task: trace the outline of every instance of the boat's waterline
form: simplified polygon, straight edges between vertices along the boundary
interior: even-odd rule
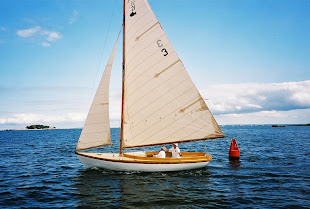
[[[162,172],[177,171],[197,169],[205,167],[212,159],[211,155],[207,154],[202,156],[202,153],[185,153],[184,152],[185,156],[181,158],[170,158],[168,157],[163,159],[150,157],[147,157],[151,152],[148,153],[144,152],[128,153],[121,156],[117,153],[85,153],[77,152],[77,157],[86,168],[91,168],[95,167],[100,168],[117,171],[128,171],[151,172]]]

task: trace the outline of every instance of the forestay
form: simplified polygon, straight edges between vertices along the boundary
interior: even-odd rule
[[[107,64],[103,75],[96,93],[86,120],[76,148],[77,151],[92,148],[103,146],[111,144],[110,129],[109,114],[109,87],[111,71],[115,53],[118,40],[117,39]]]
[[[214,138],[225,137],[191,79],[153,12],[146,0],[126,0],[125,20],[126,24],[125,35],[125,70],[124,87],[123,146],[127,148],[177,142],[191,141]]]

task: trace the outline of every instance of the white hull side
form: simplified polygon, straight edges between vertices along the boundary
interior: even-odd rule
[[[209,162],[186,163],[172,164],[155,164],[137,163],[119,162],[109,161],[101,159],[97,159],[78,155],[77,156],[81,162],[86,168],[90,168],[94,167],[106,169],[116,171],[129,171],[150,172],[161,172],[176,171],[189,170],[201,168],[206,166]]]

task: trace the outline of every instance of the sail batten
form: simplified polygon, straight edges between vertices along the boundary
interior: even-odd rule
[[[98,87],[96,94],[94,98],[88,114],[81,134],[76,148],[77,151],[89,149],[98,147],[105,146],[112,144],[111,141],[110,127],[109,108],[109,88],[111,72],[113,62],[117,44],[118,38],[117,39],[107,64],[101,80]]]
[[[132,106],[136,109],[138,109],[133,115],[132,113],[132,118],[135,119],[134,117],[138,114],[143,114],[143,111],[146,111],[150,113],[149,114],[147,118],[156,113],[162,111],[162,112],[166,112],[170,110],[170,114],[172,114],[178,112],[180,112],[179,111],[181,107],[175,106],[174,103],[176,103],[178,99],[182,96],[181,94],[177,94],[177,92],[170,92],[174,90],[173,89],[168,92],[165,92],[166,94],[171,93],[175,93],[176,95],[175,99],[168,96],[163,99],[165,99],[165,103],[159,104],[154,103],[163,95],[156,97],[156,94],[152,94],[148,96],[153,98],[153,100],[149,103],[151,103],[155,104],[152,112],[149,112],[148,109],[149,105],[145,105],[143,102],[143,98],[140,99],[139,105],[135,106]],[[178,86],[176,86],[175,90]],[[173,104],[173,107],[169,107],[172,106]],[[169,114],[167,115],[166,113],[167,117]]]
[[[144,35],[152,29],[158,24],[160,23],[158,22],[157,22],[154,24],[149,28],[141,34],[140,35],[136,37],[136,42],[138,40]]]
[[[124,31],[126,36],[125,62],[126,72],[124,87],[125,91],[124,96],[123,140],[124,148],[148,146],[163,144],[168,144],[174,142],[182,142],[202,140],[224,137],[222,132],[187,72],[184,66],[167,37],[160,24],[150,7],[147,0],[131,0],[126,2],[126,27]]]
[[[160,64],[160,60],[159,62],[155,64],[151,67],[147,69],[146,68],[143,72],[139,72],[139,73],[135,78],[131,78],[130,75],[128,75],[130,82],[127,83],[128,91],[128,97],[131,97],[131,94],[136,92],[135,89],[136,88],[145,88],[143,87],[149,84],[150,86],[153,78],[158,78],[157,75],[159,75],[164,72],[164,70],[169,69],[167,68],[171,69],[175,64],[171,64],[166,67],[168,65],[164,65]],[[169,80],[169,77],[177,76],[177,73],[179,72],[175,72],[172,74],[167,75],[163,78],[161,78],[161,85]],[[163,69],[165,69],[161,71],[159,72],[154,72],[154,68],[155,70],[156,68]],[[129,87],[136,85],[135,87],[131,88]],[[165,90],[168,91],[172,89],[167,89]],[[159,81],[155,80],[153,81],[159,83],[157,82]],[[139,69],[143,69],[142,67]],[[176,65],[178,63],[177,61]]]
[[[136,129],[136,137],[138,137],[142,134],[147,134],[147,136],[141,137],[139,137],[143,139],[142,143],[155,136],[156,136],[157,132],[154,132],[156,126],[159,125],[165,126],[166,130],[170,128],[175,132],[171,132],[170,135],[166,135],[165,137],[168,138],[172,138],[171,136],[180,131],[184,128],[190,128],[194,130],[191,134],[194,135],[196,134],[194,133],[202,129],[206,129],[211,126],[212,127],[213,125],[211,121],[207,124],[199,118],[195,119],[197,120],[193,120],[189,117],[191,117],[191,112],[182,115],[177,118],[174,117],[177,110],[176,110],[165,117],[160,119],[159,121],[155,120],[156,121],[152,123],[152,121],[148,120],[146,122],[148,126],[147,126],[145,130],[140,130],[143,125],[144,121],[139,124],[132,125],[131,127],[131,131]],[[175,123],[179,123],[179,129],[174,128]],[[184,139],[189,138],[191,138],[189,134],[188,136],[183,137]],[[150,116],[146,117],[149,118],[153,118]],[[174,139],[177,140],[182,140],[180,139]],[[191,121],[187,123],[186,124],[187,121]],[[159,143],[161,142],[163,141],[159,141]],[[203,137],[206,138],[208,137]]]
[[[164,88],[166,87],[160,88],[161,86],[162,85],[158,86],[158,89],[164,89],[167,91],[162,92],[159,90],[157,90],[157,88],[153,89],[153,92],[146,94],[142,98],[135,100],[138,101],[136,106],[131,106],[139,110],[134,114],[132,116],[134,119],[135,115],[135,114],[139,114],[144,112],[142,111],[150,105],[148,105],[143,103],[143,100],[148,99],[154,99],[149,102],[153,104],[157,101],[161,102],[161,103],[154,105],[153,111],[148,114],[153,114],[158,111],[171,111],[171,113],[177,112],[181,112],[179,111],[182,107],[175,106],[174,103],[178,103],[178,101],[176,100],[183,100],[184,104],[186,108],[196,97],[195,96],[192,100],[190,97],[186,97],[184,100],[182,98],[183,93],[186,93],[194,89],[194,87],[190,88],[185,91],[182,90],[182,83],[186,81],[184,80],[180,80],[179,84],[174,86],[176,87],[171,89]],[[159,100],[162,96],[164,101],[165,102],[163,102]],[[171,94],[175,95],[174,97],[170,97],[169,94]],[[145,98],[148,94],[150,98]],[[173,107],[169,107],[169,105],[173,105]],[[131,105],[130,107],[127,107],[130,109]],[[157,91],[157,93],[154,92]]]
[[[156,58],[160,60],[157,61],[164,59],[162,57],[158,56],[159,57],[154,57],[153,55],[158,52],[158,46],[154,46],[154,43],[147,43],[150,42],[150,38],[146,43],[150,44],[149,45],[145,45],[144,44],[143,49],[134,50],[134,47],[140,47],[140,45],[143,45],[143,41],[146,40],[147,40],[147,35],[145,35],[145,39],[141,38],[141,40],[132,46],[133,48],[133,50],[128,52],[128,62],[126,62],[127,64],[125,65],[134,69],[138,67],[138,65],[145,64],[144,62],[148,59],[152,57],[152,58]],[[164,38],[164,34],[163,33],[161,41],[168,41],[163,39]],[[153,42],[157,42],[158,40],[158,38],[157,38],[153,40]],[[138,56],[140,63],[139,61],[138,63],[136,59]],[[145,53],[145,52],[147,50],[151,52]],[[134,64],[137,66],[132,66]],[[173,52],[171,51],[170,51],[171,53]]]

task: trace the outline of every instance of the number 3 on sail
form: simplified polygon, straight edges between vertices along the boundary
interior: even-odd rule
[[[159,153],[142,151],[133,152],[127,151],[132,148],[170,144],[174,143],[191,142],[225,137],[217,123],[191,79],[158,21],[147,0],[124,0],[123,21],[123,73],[122,104],[120,144],[119,153],[83,152],[86,150],[111,145],[111,140],[109,116],[109,87],[110,77],[117,41],[111,54],[106,67],[84,125],[83,129],[76,147],[76,155],[86,168],[95,167],[118,171],[160,172],[185,170],[201,168],[207,165],[212,158],[209,154],[202,152],[182,152],[181,158],[172,158],[171,153],[167,153],[165,158],[151,157]]]
[[[164,56],[167,56],[168,54],[168,50],[167,52],[166,48],[161,49],[161,52],[164,52]],[[157,43],[158,47],[162,47],[163,45],[161,42],[161,40],[158,40]]]

